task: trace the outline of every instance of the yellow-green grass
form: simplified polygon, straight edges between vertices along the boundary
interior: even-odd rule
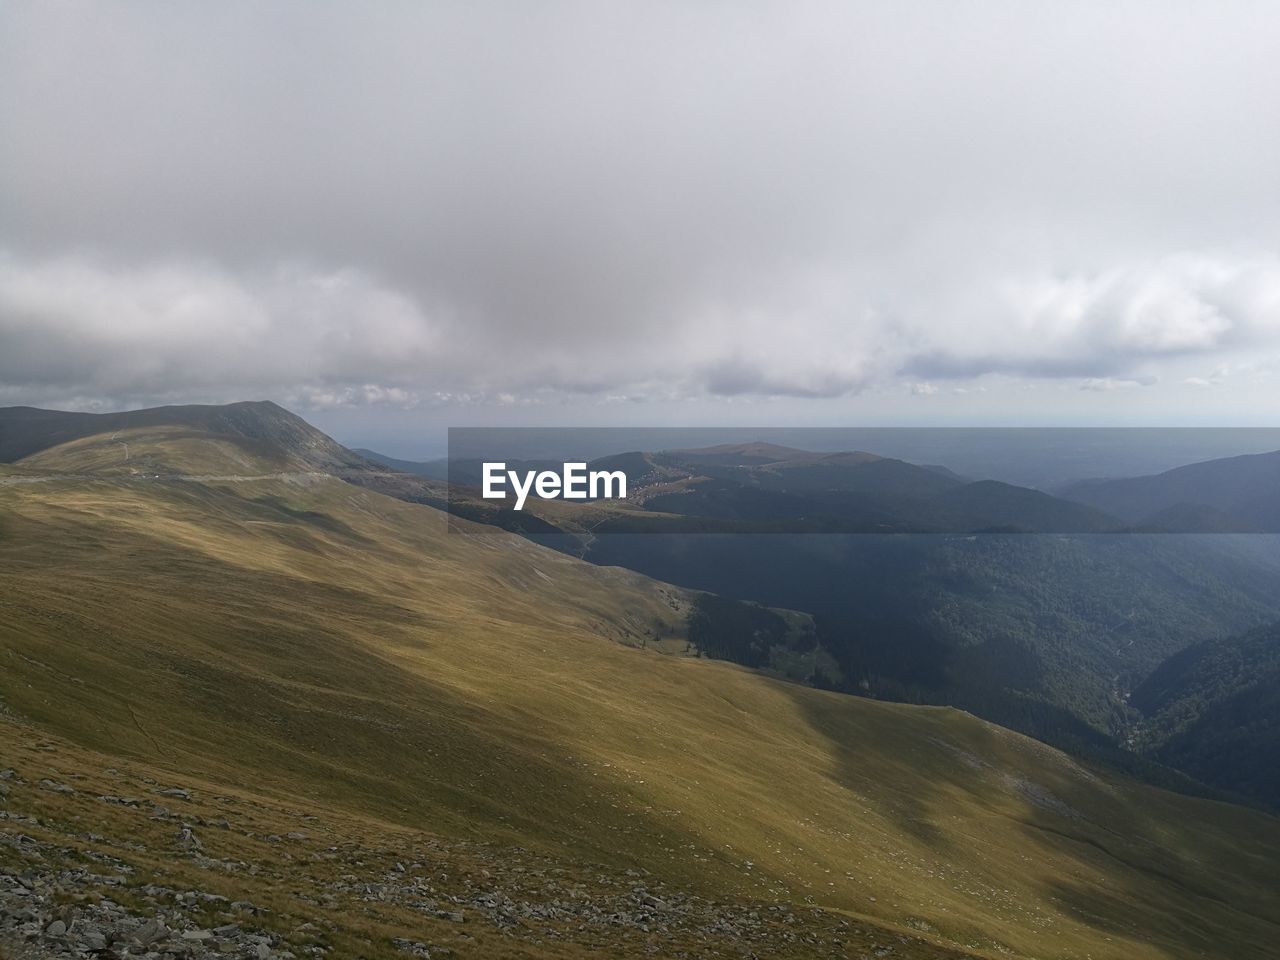
[[[405,956],[393,939],[430,943],[432,955],[471,960],[582,960],[587,957],[672,956],[739,959],[743,945],[733,930],[708,930],[721,918],[734,922],[753,912],[752,945],[757,954],[787,960],[865,956],[889,945],[901,960],[972,960],[932,937],[809,907],[775,913],[771,904],[746,899],[690,900],[653,874],[607,874],[596,865],[504,845],[458,842],[390,822],[293,797],[283,800],[189,775],[181,776],[182,798],[162,794],[175,783],[173,772],[80,748],[0,718],[0,754],[17,770],[0,805],[25,841],[0,845],[0,871],[49,875],[74,868],[120,880],[108,888],[91,882],[78,887],[64,883],[59,898],[65,906],[108,896],[141,917],[178,905],[175,894],[193,891],[225,899],[193,907],[189,897],[180,912],[205,929],[231,923],[284,938],[281,946],[297,953],[318,944],[334,959],[397,960]],[[619,925],[609,916],[633,902],[636,884],[671,903],[662,921]],[[482,903],[495,901],[533,906],[531,914],[509,913],[496,925]],[[567,902],[599,909],[560,916],[537,910]],[[183,849],[178,828],[193,824],[200,850]],[[400,888],[392,896],[367,886]]]
[[[130,476],[153,474],[266,474],[299,467],[295,460],[283,452],[235,438],[208,434],[197,429],[177,425],[134,428],[82,438],[41,451],[19,461],[25,471]]]
[[[0,693],[10,712],[85,747],[236,788],[450,836],[492,839],[621,869],[640,865],[696,892],[814,903],[891,926],[920,930],[983,954],[1050,958],[1266,957],[1280,932],[1280,821],[1256,811],[1178,796],[1081,766],[1058,752],[954,710],[880,703],[788,685],[733,666],[636,649],[643,637],[679,629],[687,599],[682,592],[622,571],[592,567],[500,533],[447,533],[444,515],[332,480],[212,482],[76,479],[0,488]]]

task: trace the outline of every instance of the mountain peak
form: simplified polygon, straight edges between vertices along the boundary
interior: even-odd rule
[[[369,469],[369,463],[290,411],[267,399],[216,405],[183,405],[104,413],[62,411],[23,407],[0,408],[0,462],[26,462],[44,469],[96,472],[107,467],[137,472],[153,468],[168,472],[215,468],[219,457],[209,457],[210,450],[237,451],[232,458],[244,467],[246,456],[263,468],[304,470]],[[134,444],[132,454],[126,444]]]

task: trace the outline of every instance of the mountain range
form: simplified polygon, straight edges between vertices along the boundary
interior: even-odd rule
[[[150,943],[193,957],[229,952],[365,958],[660,956],[987,958],[1266,958],[1280,928],[1280,821],[1267,812],[1163,789],[955,709],[854,696],[783,680],[785,662],[838,668],[828,615],[714,594],[582,559],[411,499],[439,495],[439,482],[391,473],[269,403],[222,408],[174,407],[98,420],[49,415],[43,441],[33,411],[0,411],[0,659],[0,863],[25,891],[0,890],[0,935],[29,931],[27,949]],[[1167,555],[1117,587],[1138,622],[1177,597],[1156,574],[1182,570],[1185,595],[1158,629],[1195,616],[1200,625],[1166,641],[1188,649],[1191,635],[1267,615],[1268,560],[1223,549],[1218,565]],[[908,574],[948,588],[956,606],[925,607],[969,630],[1011,632],[1033,601],[998,595],[954,554],[912,551],[824,576],[861,582],[862,601]],[[1088,592],[1134,558],[1124,551],[1096,571],[1097,554],[1070,545],[1037,586],[1029,568],[1000,590],[1033,592],[1045,646],[1082,665],[1097,652],[1055,619],[1057,606],[1097,605],[1109,617],[1117,602]],[[1003,551],[1060,537],[943,536],[950,551],[976,542],[1000,576],[1050,558]],[[838,470],[893,470],[948,493],[964,481],[867,460]],[[784,593],[841,557],[838,536],[811,538],[827,565],[794,571]],[[1143,627],[1118,625],[1105,646],[1157,646]],[[766,655],[755,670],[713,658],[742,648]],[[914,587],[892,597],[903,613],[934,595]],[[1205,608],[1230,571],[1242,575],[1235,594]],[[880,647],[847,647],[881,663],[893,658],[889,635]],[[750,563],[789,538],[761,536]],[[626,537],[646,546],[683,538]]]
[[[1062,491],[1065,498],[1095,507],[1142,528],[1218,532],[1280,532],[1280,451],[1226,458],[1185,465],[1156,475],[1117,479],[1080,481]]]
[[[1100,482],[1070,488],[1061,496],[995,481],[970,481],[943,467],[917,465],[865,452],[817,453],[757,441],[686,450],[627,453],[592,461],[591,468],[627,470],[632,489],[627,504],[537,504],[532,517],[480,501],[466,489],[478,483],[479,461],[463,460],[434,474],[453,479],[452,494],[395,489],[385,477],[374,481],[394,495],[423,500],[601,564],[627,567],[669,582],[735,599],[804,611],[814,616],[815,631],[790,643],[720,638],[709,649],[714,655],[826,689],[904,701],[955,705],[1065,748],[1161,779],[1168,764],[1213,786],[1238,793],[1243,781],[1216,767],[1192,767],[1138,733],[1149,721],[1130,694],[1161,662],[1188,647],[1280,620],[1280,545],[1272,536],[1229,536],[1257,528],[1213,505],[1155,502],[1149,512],[1138,499],[1115,515],[1066,498],[1081,490],[1110,489]],[[1246,498],[1258,517],[1268,502],[1262,477],[1280,454],[1215,461],[1120,485],[1172,484],[1188,470],[1203,478],[1225,508]],[[1243,792],[1278,807],[1280,792],[1256,784]]]

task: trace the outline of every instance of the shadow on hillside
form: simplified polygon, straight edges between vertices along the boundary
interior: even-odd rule
[[[1092,882],[1072,868],[1045,883],[1045,894],[1067,916],[1114,937],[1160,946],[1172,955],[1219,957],[1229,960],[1263,960],[1274,956],[1274,946],[1280,935],[1280,907],[1273,896],[1268,909],[1265,892],[1280,883],[1280,867],[1273,863],[1270,872],[1256,870],[1256,858],[1248,855],[1246,848],[1251,830],[1241,825],[1241,847],[1221,851],[1220,862],[1210,863],[1180,855],[1174,850],[1144,837],[1150,830],[1137,813],[1101,828],[1089,823],[1071,833],[1061,832],[1042,815],[1028,820],[1028,835],[1047,856],[1068,856],[1084,869],[1094,864],[1124,878],[1118,886],[1102,886]],[[1188,832],[1196,830],[1194,820],[1189,817]],[[1096,835],[1104,829],[1107,835],[1101,842]]]
[[[919,725],[899,743],[877,745],[916,769],[913,791],[888,782],[871,783],[859,760],[857,719],[838,694],[819,695],[795,686],[792,696],[814,729],[830,740],[834,761],[830,776],[840,785],[870,798],[894,824],[946,856],[963,860],[964,851],[935,825],[934,814],[955,815],[954,790],[966,791],[993,815],[1009,820],[1013,836],[1021,835],[1043,878],[1036,896],[1076,921],[1112,937],[1158,944],[1172,955],[1215,956],[1235,960],[1272,955],[1258,945],[1273,945],[1280,936],[1280,905],[1273,892],[1280,888],[1280,858],[1264,853],[1280,851],[1280,821],[1250,810],[1164,793],[1109,772],[1106,781],[1050,748],[953,712],[971,727],[960,741],[948,733],[922,743]],[[937,708],[901,707],[903,711]]]
[[[838,785],[870,803],[895,827],[941,852],[952,843],[934,822],[933,810],[937,801],[933,793],[924,793],[920,787],[930,779],[918,773],[921,766],[939,773],[941,762],[960,762],[952,758],[942,759],[943,749],[936,744],[912,742],[900,731],[890,733],[901,740],[894,744],[878,740],[871,748],[878,758],[889,757],[918,765],[902,782],[884,778],[883,759],[878,760],[878,768],[869,768],[862,759],[859,744],[869,731],[854,718],[849,703],[858,702],[876,708],[877,701],[862,700],[843,694],[820,694],[796,684],[784,683],[783,687],[814,730],[826,737],[832,748],[833,765],[829,775]],[[871,727],[878,735],[884,732],[885,722],[878,722]]]

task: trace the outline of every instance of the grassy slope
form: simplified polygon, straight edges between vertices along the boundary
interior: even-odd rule
[[[814,902],[861,917],[923,931],[978,950],[1038,957],[1266,956],[1280,929],[1280,822],[1261,813],[1188,798],[1089,772],[1051,749],[953,710],[877,703],[783,684],[725,664],[663,656],[633,646],[660,622],[671,630],[683,617],[683,596],[631,574],[582,564],[503,534],[447,534],[442,514],[330,480],[225,482],[77,478],[0,488],[0,697],[6,710],[81,746],[216,783],[450,836],[493,839],[622,868],[639,865],[697,892]]]
[[[265,474],[289,470],[305,470],[307,465],[269,447],[256,447],[240,443],[229,437],[212,435],[182,425],[125,429],[78,439],[31,455],[19,462],[26,471],[89,473],[100,475],[136,476],[145,474],[206,473]]]
[[[64,882],[56,900],[64,907],[91,904],[106,896],[140,918],[164,913],[177,928],[237,926],[279,938],[276,948],[307,957],[315,945],[333,959],[404,960],[395,938],[430,945],[430,956],[506,960],[576,960],[604,956],[741,958],[744,936],[756,955],[788,960],[835,960],[847,956],[892,956],[905,960],[973,960],[924,933],[890,928],[814,907],[788,907],[746,898],[703,898],[690,895],[651,874],[602,870],[599,865],[502,844],[462,841],[296,797],[281,798],[151,766],[85,750],[15,722],[0,719],[0,754],[9,765],[0,802],[0,875],[48,876],[75,870],[80,882]],[[179,825],[189,825],[201,843],[198,850],[180,842]],[[185,796],[162,795],[177,782]],[[50,955],[21,949],[22,959]],[[244,954],[225,942],[223,952]]]

